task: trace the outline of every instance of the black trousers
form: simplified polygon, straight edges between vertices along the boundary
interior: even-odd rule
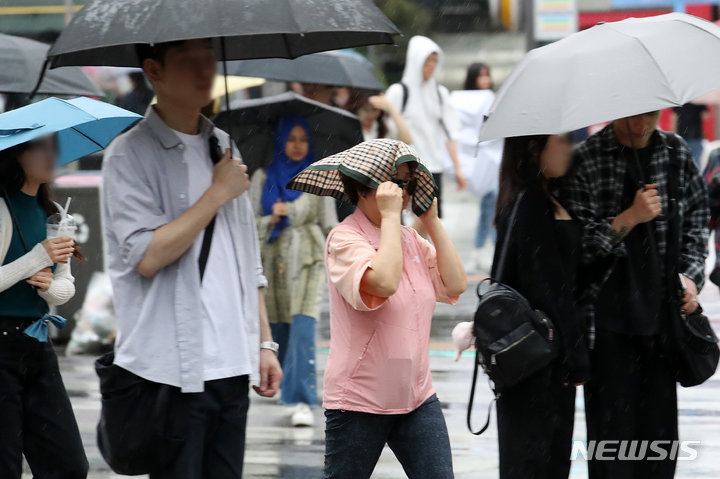
[[[77,424],[69,398],[62,381],[55,352],[50,342],[43,343],[22,334],[24,329],[32,321],[0,318],[0,476],[4,479],[19,479],[22,474],[22,455],[26,458],[35,479],[83,479],[87,477],[88,465]]]
[[[657,336],[631,336],[618,333],[598,331],[594,350],[591,354],[591,378],[585,387],[587,434],[589,441],[611,440],[648,441],[658,440],[673,441],[678,439],[678,419],[676,382],[667,359],[661,354]],[[676,461],[670,458],[666,460],[644,460],[638,461],[616,460],[588,460],[589,479],[668,479],[674,477]],[[666,445],[663,449],[670,451],[671,445]]]
[[[556,362],[541,370],[516,386],[503,390],[497,403],[500,479],[558,479],[567,478],[569,474],[575,407],[575,386],[564,386],[562,376]]]
[[[150,475],[150,479],[242,479],[247,415],[249,404],[249,379],[247,375],[205,382],[205,392],[187,394],[187,415],[188,425],[187,438],[176,461],[165,471]]]

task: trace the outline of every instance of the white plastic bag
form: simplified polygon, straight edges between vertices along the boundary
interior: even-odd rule
[[[111,349],[114,343],[117,328],[110,277],[105,273],[95,272],[90,280],[82,308],[75,316],[76,324],[65,354],[96,354]]]

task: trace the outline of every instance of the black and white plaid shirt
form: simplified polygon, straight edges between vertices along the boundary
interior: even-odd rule
[[[584,224],[583,257],[586,263],[611,255],[623,256],[627,254],[625,244],[618,240],[610,225],[613,218],[622,212],[622,203],[627,165],[627,156],[623,154],[623,147],[617,141],[611,124],[587,140],[575,150],[573,167],[570,172],[560,183],[560,196],[564,206]],[[705,277],[704,271],[708,242],[709,211],[706,187],[685,141],[677,137],[680,147],[677,152],[680,165],[678,212],[681,216],[682,240],[679,271],[694,281],[700,291],[704,283]],[[668,178],[672,146],[666,135],[675,135],[657,130],[653,141],[654,147],[648,167],[650,183],[657,183],[664,213],[668,211]],[[659,253],[664,256],[666,249],[667,221],[659,217],[656,221],[656,236]]]

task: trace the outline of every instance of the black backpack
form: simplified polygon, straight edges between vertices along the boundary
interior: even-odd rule
[[[500,282],[502,278],[486,279],[479,284],[477,291],[479,302],[474,319],[473,331],[475,338],[476,355],[470,396],[467,414],[467,426],[474,435],[481,435],[489,426],[492,406],[504,389],[516,385],[553,361],[557,355],[555,329],[551,320],[542,312],[533,308],[523,296],[512,288]],[[489,408],[485,426],[477,432],[473,431],[471,417],[478,371],[480,366],[489,377],[495,397]],[[524,195],[522,192],[515,201],[508,225],[508,230],[496,270],[500,276],[505,262],[519,205]]]

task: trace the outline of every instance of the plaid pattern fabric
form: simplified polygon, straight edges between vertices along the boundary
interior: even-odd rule
[[[575,151],[573,169],[560,183],[560,195],[564,205],[585,225],[583,248],[585,261],[589,263],[596,259],[613,255],[622,256],[627,254],[624,243],[618,241],[610,226],[612,219],[620,213],[627,163],[625,156],[621,154],[623,148],[616,140],[611,124],[585,142]],[[709,213],[706,189],[701,176],[693,160],[691,152],[685,141],[676,136],[680,147],[677,153],[680,165],[679,192],[677,214],[681,215],[682,235],[680,271],[694,281],[700,290],[705,282],[704,268],[707,252]],[[675,134],[657,131],[654,151],[649,163],[650,183],[657,183],[664,213],[668,211],[668,180],[670,157],[672,147],[668,135]],[[665,255],[666,243],[667,221],[659,217],[655,222],[658,248],[661,255]]]
[[[714,149],[711,153],[706,167],[703,174],[705,183],[708,189],[708,193],[710,209],[710,229],[714,231],[715,235],[715,241],[716,263],[713,271],[709,278],[716,284],[720,283],[720,185],[720,149]]]
[[[412,207],[415,214],[421,215],[430,207],[438,191],[432,176],[413,148],[400,141],[388,139],[377,139],[364,142],[354,147],[319,161],[307,168],[288,183],[287,188],[322,196],[331,196],[342,201],[349,202],[342,183],[340,173],[345,175],[375,190],[382,183],[390,180],[400,164],[408,162],[416,162],[417,187],[413,196]]]
[[[716,231],[720,226],[720,149],[716,149],[711,152],[705,169],[703,175],[705,183],[708,189],[709,204],[711,213],[710,228]]]

